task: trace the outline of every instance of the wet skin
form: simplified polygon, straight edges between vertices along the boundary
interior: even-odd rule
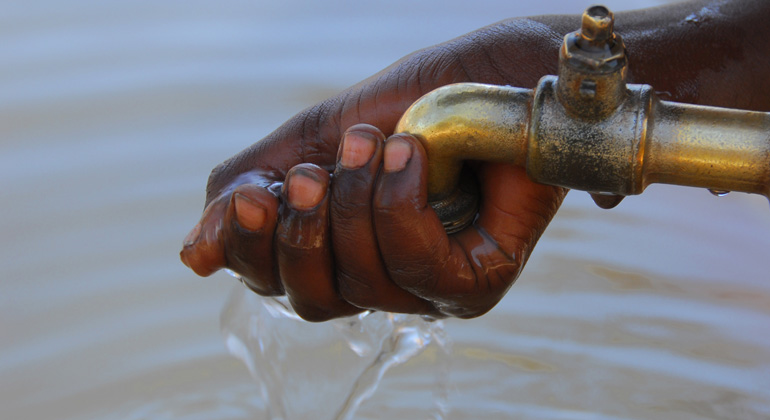
[[[426,200],[426,155],[419,141],[409,135],[391,133],[399,117],[413,101],[435,88],[454,82],[479,82],[532,88],[542,75],[555,74],[562,35],[579,27],[579,16],[546,16],[504,21],[440,45],[421,50],[339,94],[296,115],[265,138],[215,168],[209,179],[204,216],[185,239],[181,259],[198,274],[206,277],[225,266],[242,275],[247,286],[263,296],[286,294],[298,314],[309,321],[322,321],[371,309],[436,316],[476,317],[490,310],[506,293],[523,268],[535,244],[558,209],[567,190],[531,183],[521,168],[499,164],[478,164],[475,169],[483,192],[480,212],[473,226],[448,237]],[[629,54],[629,83],[648,83],[666,100],[770,112],[770,45],[769,38],[770,2],[762,0],[688,2],[660,8],[616,14],[616,30],[623,35]],[[598,206],[611,209],[621,201],[617,197],[596,196]]]

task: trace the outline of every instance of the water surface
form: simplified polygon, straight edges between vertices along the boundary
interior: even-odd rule
[[[375,72],[413,50],[445,40],[504,17],[557,12],[579,13],[584,5],[553,0],[524,5],[512,1],[342,2],[282,1],[47,1],[6,3],[0,16],[0,201],[3,205],[0,221],[0,404],[7,419],[265,419],[265,408],[258,386],[242,363],[228,355],[218,324],[229,293],[240,294],[239,285],[223,272],[205,280],[196,277],[177,261],[181,240],[199,216],[207,174],[213,166],[263,136],[299,110]],[[449,419],[485,418],[562,419],[726,419],[770,417],[770,234],[770,215],[765,198],[736,194],[717,199],[705,191],[655,187],[609,212],[595,208],[586,195],[572,192],[512,291],[491,313],[474,321],[446,321],[445,328],[453,343],[448,380]],[[431,403],[433,352],[427,351],[389,370],[374,396],[360,407],[360,418],[408,417]],[[656,4],[655,1],[606,2],[615,9]],[[426,401],[402,398],[411,392]]]

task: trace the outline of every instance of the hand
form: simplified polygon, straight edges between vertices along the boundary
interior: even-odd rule
[[[562,35],[577,28],[580,20],[574,16],[509,20],[414,54],[380,73],[290,119],[275,132],[214,169],[207,190],[207,205],[200,223],[188,234],[181,257],[199,275],[208,275],[225,266],[243,275],[248,286],[262,295],[287,294],[299,315],[315,321],[353,314],[363,309],[468,317],[482,315],[501,298],[518,275],[534,245],[557,210],[566,191],[531,183],[519,168],[485,163],[477,168],[483,195],[480,214],[474,226],[447,238],[424,199],[424,149],[411,137],[400,135],[385,140],[406,108],[420,96],[444,84],[466,81],[532,87],[542,75],[555,73]],[[703,25],[717,25],[712,31],[676,24],[704,7],[702,2],[680,4],[644,13],[618,14],[616,29],[624,33],[629,48],[631,80],[670,92],[672,100],[754,109],[768,107],[766,79],[758,70],[767,66],[766,43],[751,42],[766,25],[747,25],[746,20],[768,15],[762,1],[744,1],[736,7],[720,6],[725,17],[707,19]],[[713,37],[710,44],[728,51],[721,57],[699,47]],[[736,69],[724,66],[723,61],[735,60],[738,55],[747,66]],[[692,85],[693,74],[713,80],[703,88]],[[410,154],[402,170],[394,170],[399,158]],[[738,26],[744,37],[724,36]],[[354,124],[369,122],[386,134],[372,127]]]
[[[183,259],[200,274],[208,274],[225,265],[243,275],[248,286],[262,295],[287,294],[297,313],[305,319],[319,321],[360,312],[362,308],[442,316],[471,317],[487,312],[500,300],[518,275],[535,242],[555,212],[565,193],[563,189],[534,184],[528,180],[522,168],[498,164],[482,165],[478,172],[484,199],[479,217],[473,226],[448,238],[436,215],[428,205],[425,181],[427,171],[425,151],[418,139],[400,133],[387,139],[376,127],[360,124],[348,129],[343,137],[332,182],[328,172],[314,164],[300,164],[291,168],[280,188],[280,198],[254,183],[242,183],[208,205],[200,228],[194,229],[182,254]]]

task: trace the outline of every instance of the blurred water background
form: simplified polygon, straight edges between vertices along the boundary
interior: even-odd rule
[[[416,2],[219,0],[151,1],[42,0],[6,2],[0,10],[0,315],[0,419],[264,419],[267,411],[258,386],[243,363],[228,355],[219,326],[254,312],[253,298],[223,272],[205,280],[195,276],[177,260],[182,238],[200,215],[209,169],[269,132],[298,111],[378,71],[404,55],[506,17],[552,13],[580,13],[587,4],[562,0],[532,2],[432,0]],[[586,194],[572,192],[511,292],[491,313],[477,320],[444,322],[453,348],[443,383],[446,418],[597,419],[749,419],[770,417],[770,213],[764,197],[736,194],[717,199],[704,191],[655,186],[610,212],[596,209]],[[437,351],[426,351],[388,370],[374,396],[361,405],[360,418],[421,418],[435,388]],[[306,360],[297,378],[321,389],[336,386],[313,371],[325,360],[298,341],[296,360]],[[657,5],[655,0],[605,1],[614,10]]]

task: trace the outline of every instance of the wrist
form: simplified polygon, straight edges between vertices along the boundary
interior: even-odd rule
[[[770,45],[767,41],[768,31],[767,21],[770,17],[770,3],[762,0],[734,0],[717,4],[713,1],[691,1],[648,10],[619,13],[616,18],[616,30],[623,35],[627,47],[629,60],[628,83],[650,84],[662,99],[696,104],[766,111],[770,110],[770,87],[766,82],[766,70],[770,64]]]

